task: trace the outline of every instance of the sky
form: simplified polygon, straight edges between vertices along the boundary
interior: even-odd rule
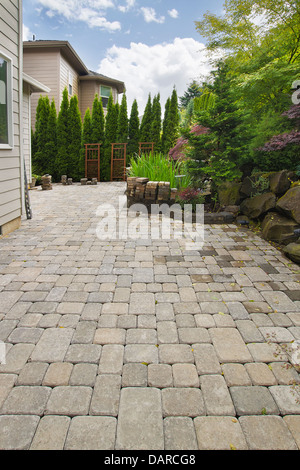
[[[160,93],[162,112],[167,98],[171,96],[174,86],[180,98],[193,80],[200,82],[206,78],[211,68],[205,48],[205,39],[196,31],[195,22],[202,19],[204,13],[208,11],[221,16],[223,9],[223,0],[72,0],[23,0],[23,40],[32,40],[34,34],[36,40],[67,40],[88,68],[125,83],[128,112],[130,114],[133,99],[137,100],[139,113],[142,114],[150,93],[151,98]]]

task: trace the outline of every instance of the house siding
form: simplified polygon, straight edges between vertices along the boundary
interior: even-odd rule
[[[84,115],[88,107],[92,112],[92,107],[94,99],[97,93],[100,98],[100,89],[101,85],[110,86],[105,83],[100,83],[99,80],[82,80],[80,83],[80,101],[79,105],[82,118],[84,120]],[[118,93],[116,88],[111,87],[114,103],[118,103]],[[104,115],[106,115],[107,111],[104,107]]]
[[[79,77],[77,73],[74,68],[70,66],[70,65],[63,56],[60,56],[60,96],[59,107],[60,105],[61,99],[65,86],[69,91],[69,73],[71,73],[72,77],[72,92],[71,96],[69,93],[69,98],[70,98],[76,94],[79,99]]]
[[[60,104],[60,83],[58,71],[60,67],[60,54],[59,49],[53,49],[36,51],[24,49],[24,61],[23,68],[24,72],[50,88],[50,92],[48,94],[50,101],[54,98],[57,111]],[[46,96],[47,93],[36,93],[31,96],[31,125],[34,130],[35,128],[35,121],[36,109],[40,96]]]
[[[7,232],[6,226],[17,219],[20,220],[22,212],[22,197],[21,184],[23,172],[22,169],[22,142],[20,139],[22,111],[22,82],[21,78],[22,66],[22,4],[21,0],[7,0],[0,3],[0,52],[11,58],[12,62],[13,88],[12,92],[13,130],[13,147],[10,149],[0,149],[0,225],[2,235]]]

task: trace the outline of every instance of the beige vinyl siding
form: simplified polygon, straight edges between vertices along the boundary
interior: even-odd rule
[[[21,216],[22,210],[21,179],[22,175],[21,162],[22,146],[20,140],[21,100],[20,99],[21,92],[20,87],[21,82],[20,77],[22,65],[21,46],[20,42],[22,38],[22,24],[20,20],[22,16],[21,12],[22,6],[21,1],[17,0],[7,0],[0,4],[0,51],[12,59],[13,89],[12,95],[13,125],[13,135],[14,133],[13,146],[11,149],[0,149],[0,227],[9,222]]]
[[[70,66],[71,65],[67,62],[63,56],[60,56],[60,97],[62,97],[63,91],[65,87],[69,90],[69,73],[71,73],[72,77],[72,94],[68,96],[70,98],[75,95],[79,98],[78,93],[79,95],[79,82],[78,75],[74,68]]]
[[[82,118],[83,120],[87,108],[90,108],[90,111],[92,111],[93,102],[96,94],[100,97],[100,93],[101,85],[110,86],[105,83],[101,84],[98,80],[80,80],[80,94],[79,105]],[[110,87],[112,91],[114,103],[116,103],[118,99],[118,94],[116,88]],[[104,113],[106,116],[106,108],[104,108]]]
[[[24,72],[50,88],[50,93],[48,93],[50,102],[54,97],[57,111],[58,112],[60,101],[59,75],[58,70],[59,70],[60,56],[59,50],[57,49],[44,50],[44,49],[34,51],[25,49],[24,52],[24,61],[23,68]],[[31,96],[31,125],[34,130],[35,128],[35,119],[36,109],[40,95],[45,96],[47,93],[36,93]]]
[[[92,107],[95,96],[95,94],[99,91],[99,87],[97,87],[97,83],[94,81],[87,80],[89,81],[81,81],[80,84],[80,97],[79,106],[82,118],[83,121],[85,113],[87,109],[88,107],[92,113]]]

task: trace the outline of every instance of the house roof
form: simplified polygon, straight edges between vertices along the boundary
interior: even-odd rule
[[[109,77],[99,73],[89,70],[89,71],[88,75],[84,75],[79,77],[80,81],[82,81],[95,80],[100,82],[105,85],[112,86],[116,87],[118,93],[124,93],[125,91],[125,85],[123,81],[120,81]]]
[[[33,93],[38,92],[44,92],[48,93],[50,92],[50,88],[46,86],[37,80],[23,72],[23,82],[29,83],[32,94]]]
[[[33,40],[31,41],[23,41],[23,49],[28,50],[59,48],[60,50],[72,65],[79,75],[79,79],[84,81],[87,80],[99,80],[102,84],[106,84],[109,86],[115,86],[119,93],[123,93],[125,90],[125,86],[124,82],[111,78],[88,69],[76,52],[73,48],[68,41],[56,40]]]
[[[23,50],[30,50],[45,48],[43,49],[55,48],[59,48],[70,62],[78,73],[80,75],[88,74],[89,73],[88,69],[68,41],[54,40],[34,40],[30,41],[23,41]]]

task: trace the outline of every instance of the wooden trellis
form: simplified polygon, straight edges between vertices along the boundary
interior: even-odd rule
[[[111,181],[121,180],[125,181],[126,179],[126,151],[127,143],[113,143],[112,145],[111,156]]]
[[[85,177],[89,179],[96,178],[99,183],[100,179],[100,148],[101,144],[99,143],[95,143],[97,144],[85,144]]]
[[[140,142],[139,145],[139,156],[143,155],[141,154],[146,154],[147,156],[150,152],[151,153],[153,154],[154,148],[154,142]]]

